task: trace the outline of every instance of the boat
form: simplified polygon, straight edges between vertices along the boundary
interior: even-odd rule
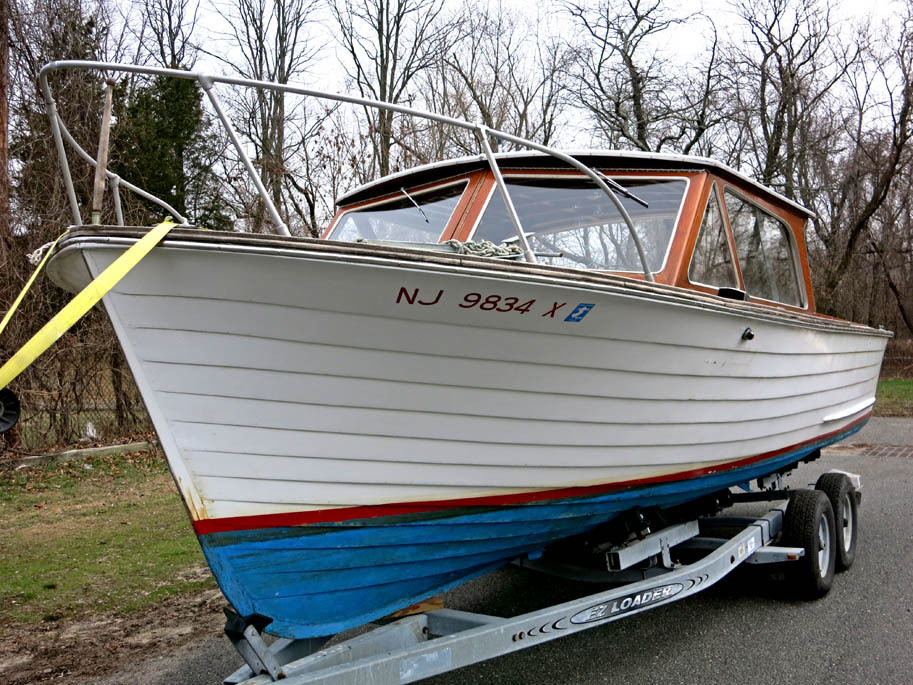
[[[888,332],[817,313],[803,232],[810,211],[721,163],[699,157],[615,151],[558,152],[528,141],[531,151],[492,154],[483,135],[483,154],[409,169],[357,188],[338,199],[338,211],[320,239],[175,228],[104,296],[104,304],[151,418],[207,560],[226,598],[242,618],[290,639],[330,635],[388,615],[517,559],[535,558],[557,542],[608,526],[634,512],[665,512],[790,469],[861,428],[870,416]],[[145,235],[147,228],[78,225],[58,243],[47,267],[52,280],[77,293]],[[54,63],[46,71],[90,64]]]

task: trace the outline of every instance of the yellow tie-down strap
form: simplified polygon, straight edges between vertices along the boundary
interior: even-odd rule
[[[37,358],[52,345],[96,304],[154,248],[176,224],[167,220],[153,228],[112,263],[79,293],[59,312],[48,322],[0,368],[0,388],[5,388]],[[0,324],[0,333],[52,252],[53,246],[47,253]]]

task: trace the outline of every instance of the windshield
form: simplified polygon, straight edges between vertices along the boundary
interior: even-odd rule
[[[351,211],[344,215],[329,237],[334,240],[353,241],[359,239],[429,243],[438,243],[467,183],[463,182],[425,191],[413,191],[377,205]]]
[[[524,230],[539,262],[566,267],[613,271],[642,271],[642,266],[629,230],[614,204],[604,192],[587,178],[504,179]],[[630,214],[647,256],[648,267],[653,273],[662,269],[687,186],[685,178],[666,179],[614,178],[619,183],[648,204],[648,208],[620,195],[619,199]],[[517,236],[501,195],[496,188],[472,238],[498,243]]]

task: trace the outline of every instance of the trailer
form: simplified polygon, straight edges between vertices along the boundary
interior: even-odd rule
[[[263,685],[281,679],[287,685],[368,683],[374,685],[414,682],[641,613],[685,598],[706,589],[742,565],[780,564],[794,596],[809,599],[820,598],[830,590],[835,573],[849,568],[854,562],[862,484],[860,475],[829,470],[807,489],[783,490],[780,473],[760,479],[756,489],[730,494],[718,502],[718,509],[745,502],[778,502],[762,517],[709,515],[681,521],[657,530],[633,525],[630,539],[619,544],[596,545],[600,554],[604,554],[604,569],[594,569],[548,557],[516,559],[519,566],[573,580],[615,584],[610,589],[525,614],[507,618],[443,608],[410,615],[326,648],[330,638],[280,639],[268,645],[256,620],[246,620],[228,609],[225,632],[247,664],[223,681],[224,685]]]

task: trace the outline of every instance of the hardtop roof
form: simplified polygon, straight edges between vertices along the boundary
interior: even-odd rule
[[[566,152],[587,166],[615,171],[710,171],[722,176],[748,185],[762,198],[785,204],[807,217],[815,216],[812,211],[724,164],[709,158],[675,154],[609,150],[584,150]],[[413,187],[488,168],[488,163],[484,155],[476,155],[431,163],[395,173],[360,186],[344,194],[337,199],[337,206],[344,206],[382,196],[398,190],[405,185]],[[494,154],[502,169],[574,169],[558,159],[542,152],[503,152]]]

